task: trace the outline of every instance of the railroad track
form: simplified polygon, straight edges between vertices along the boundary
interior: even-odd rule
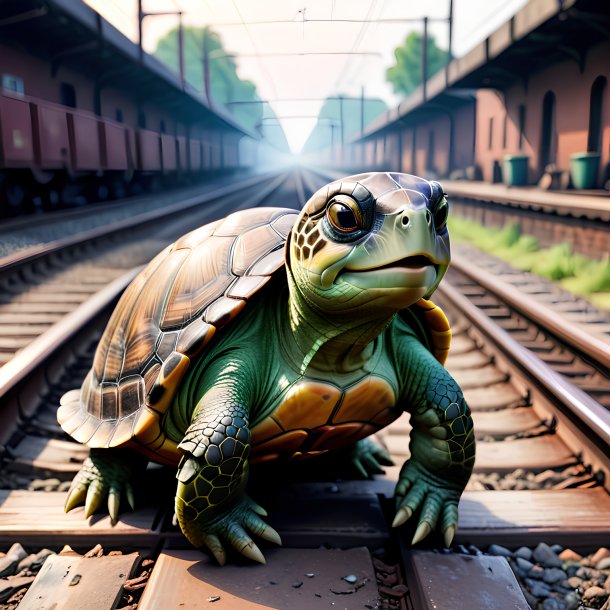
[[[0,445],[6,447],[17,421],[27,422],[38,408],[30,405],[37,403],[23,398],[23,393],[34,387],[36,396],[42,395],[54,378],[40,372],[40,368],[50,356],[56,357],[71,339],[75,344],[95,342],[112,305],[137,272],[139,266],[145,263],[164,247],[186,232],[233,211],[262,204],[301,205],[306,195],[300,173],[258,176],[177,202],[171,207],[138,214],[88,231],[15,253],[0,260],[0,282],[4,288],[0,301],[0,371],[0,395],[3,406],[1,414]],[[72,354],[69,350],[60,357],[72,360]]]
[[[29,586],[33,587],[20,608],[37,607],[32,600],[44,595],[75,608],[94,595],[105,603],[94,607],[207,608],[213,602],[217,608],[325,608],[333,605],[348,608],[527,608],[512,571],[517,575],[532,605],[546,599],[566,600],[568,593],[554,590],[570,578],[579,578],[583,587],[600,576],[575,576],[582,566],[558,561],[554,551],[545,547],[513,553],[519,547],[535,548],[541,542],[556,544],[587,555],[610,539],[610,501],[604,484],[608,474],[608,422],[606,410],[598,406],[597,430],[582,413],[594,400],[553,371],[529,350],[504,337],[505,331],[486,315],[495,308],[479,308],[458,292],[451,276],[436,298],[451,318],[454,340],[448,367],[462,386],[473,411],[478,442],[476,471],[461,503],[459,528],[453,552],[441,553],[408,547],[413,531],[408,526],[399,536],[389,528],[393,511],[391,497],[400,466],[388,468],[386,475],[370,481],[339,481],[320,470],[290,475],[278,489],[265,489],[264,481],[271,478],[260,470],[256,498],[269,509],[269,520],[285,541],[283,549],[266,549],[267,566],[229,566],[219,570],[199,552],[191,549],[172,524],[174,473],[164,468],[149,469],[141,491],[148,489],[135,513],[123,515],[117,526],[111,528],[108,518],[96,515],[85,521],[82,508],[63,514],[64,490],[87,453],[81,446],[66,440],[54,418],[60,394],[78,384],[88,369],[99,333],[111,307],[112,299],[85,322],[86,331],[71,332],[58,350],[40,353],[38,363],[16,382],[11,402],[4,402],[2,411],[13,412],[17,423],[5,452],[0,495],[0,545],[4,548],[19,543],[36,552],[20,560],[33,566],[19,571],[13,584],[0,577],[14,608]],[[408,455],[408,418],[402,418],[386,429],[380,437],[400,465]],[[66,543],[81,553],[90,549],[89,558],[69,550],[51,557],[33,586],[38,551],[46,546],[57,552]],[[532,592],[531,583],[543,583],[555,557],[567,577]],[[307,194],[317,179],[311,175],[293,179],[292,188]],[[460,577],[447,587],[447,570]],[[567,591],[581,599],[577,586]],[[265,201],[271,205],[286,205],[285,201]],[[486,548],[496,555],[480,554]],[[433,537],[426,545],[438,545]],[[121,555],[107,553],[120,548]]]

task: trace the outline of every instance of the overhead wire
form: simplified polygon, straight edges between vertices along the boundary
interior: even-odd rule
[[[236,0],[232,0],[232,3],[245,29],[255,53],[259,58],[259,64],[261,69],[268,81],[275,97],[278,97],[277,88],[276,90],[275,84],[261,58],[260,57],[260,52],[259,52],[253,37],[247,24],[237,4]]]
[[[333,86],[333,92],[338,90],[343,81],[348,70],[353,56],[362,42],[371,23],[371,16],[379,0],[371,0],[363,24],[360,28],[355,40],[350,51],[350,55],[348,57],[342,70],[339,74]]]

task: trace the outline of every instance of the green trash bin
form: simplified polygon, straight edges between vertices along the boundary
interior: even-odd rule
[[[572,180],[572,184],[575,189],[592,189],[596,187],[597,183],[597,176],[600,158],[600,153],[577,153],[570,155],[571,166],[570,171]]]
[[[507,186],[524,186],[528,184],[528,169],[529,157],[526,155],[505,155],[504,158],[503,176],[504,182]]]

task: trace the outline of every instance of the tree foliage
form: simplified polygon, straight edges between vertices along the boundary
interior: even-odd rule
[[[403,45],[395,49],[394,53],[396,61],[395,65],[386,70],[386,80],[391,83],[395,92],[407,95],[414,91],[422,83],[422,35],[417,32],[411,32],[407,36]],[[437,46],[434,36],[428,35],[427,51],[428,63],[427,73],[428,79],[447,64],[448,58],[448,53]]]
[[[260,101],[255,85],[250,80],[241,80],[237,74],[236,64],[226,51],[219,35],[208,27],[201,28],[185,27],[183,32],[184,42],[184,58],[185,80],[198,91],[204,93],[204,49],[207,45],[209,62],[211,98],[213,102],[225,106],[242,125],[253,129],[259,124],[263,111],[261,104],[229,104],[234,101]],[[154,55],[178,74],[179,71],[178,48],[178,30],[174,28],[166,33],[159,41]]]
[[[339,96],[325,99],[318,116],[318,120],[314,129],[303,147],[303,152],[306,153],[340,144],[341,128],[341,117],[343,121],[343,137],[345,142],[360,133],[361,123],[365,127],[382,113],[387,110],[387,106],[383,100],[368,98],[361,99],[347,96],[341,100]]]

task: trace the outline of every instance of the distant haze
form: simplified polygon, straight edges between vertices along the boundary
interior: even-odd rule
[[[402,44],[408,32],[421,29],[420,23],[342,23],[340,19],[373,19],[420,18],[426,14],[432,18],[445,18],[448,12],[449,0],[429,0],[425,3],[401,0],[329,0],[313,2],[282,0],[144,0],[144,10],[154,12],[183,10],[185,24],[196,26],[210,25],[221,35],[226,49],[236,55],[239,77],[255,82],[260,98],[274,100],[270,103],[280,120],[293,153],[300,151],[316,124],[316,120],[325,98],[339,94],[358,97],[364,85],[366,98],[379,98],[392,108],[400,101],[384,78],[386,70],[394,62],[393,50]],[[454,55],[462,56],[520,9],[528,0],[454,0]],[[137,0],[85,0],[133,41],[137,39]],[[159,39],[177,24],[177,16],[146,17],[144,24],[144,48],[152,54]],[[430,29],[440,47],[447,48],[447,23],[430,23]],[[222,26],[217,24],[228,22],[241,23],[242,19],[247,22],[270,20],[295,20],[294,24],[281,24]],[[267,54],[308,53],[372,53],[368,55],[309,55],[271,56]],[[332,23],[302,23],[303,8],[307,19],[334,19]],[[281,101],[288,99],[309,97],[312,101]]]

